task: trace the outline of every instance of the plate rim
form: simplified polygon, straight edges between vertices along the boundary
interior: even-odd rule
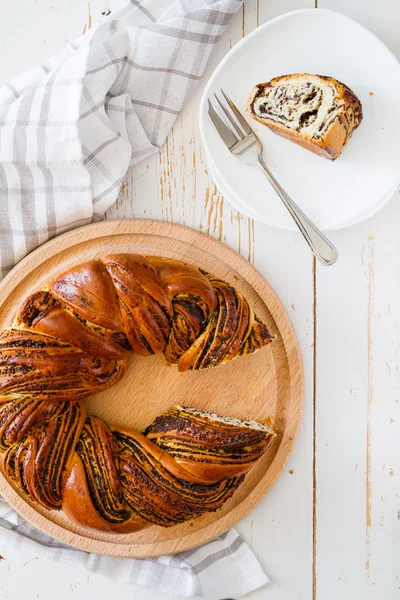
[[[391,57],[397,63],[400,72],[400,61],[385,43],[373,32],[367,27],[343,13],[331,9],[319,8],[311,7],[298,9],[279,15],[259,26],[245,36],[231,48],[219,63],[207,82],[201,97],[199,109],[199,126],[200,136],[208,163],[212,165],[214,172],[218,170],[205,134],[206,105],[209,95],[209,90],[228,60],[246,44],[252,38],[281,21],[293,18],[301,14],[332,14],[350,22],[356,27],[369,33],[375,40]],[[365,221],[381,210],[390,200],[400,183],[400,174],[398,179],[387,186],[372,205],[368,211],[361,211],[351,218],[332,225],[319,227],[323,232],[337,231],[351,227]],[[284,231],[298,232],[296,225],[291,226],[279,224],[263,216],[258,218],[256,211],[237,195],[231,185],[221,176],[220,180],[215,182],[220,192],[237,211],[242,212],[235,204],[243,207],[243,214],[246,214],[247,205],[250,214],[248,216],[259,222]],[[231,204],[231,198],[235,199]]]
[[[233,209],[254,220],[263,225],[275,228],[279,230],[288,232],[300,235],[300,232],[293,220],[293,226],[284,226],[273,222],[249,208],[240,200],[231,198],[229,191],[225,191],[221,182],[218,178],[212,157],[205,153],[205,161],[209,169],[210,173],[217,188],[222,195],[228,202]],[[400,175],[398,181],[382,195],[378,201],[366,211],[360,211],[354,220],[348,220],[337,226],[322,227],[321,230],[326,233],[339,231],[344,229],[348,229],[370,219],[384,208],[389,201],[395,196],[400,184]]]
[[[291,426],[286,428],[277,452],[267,472],[275,468],[268,481],[263,477],[240,503],[220,519],[178,539],[186,542],[176,551],[183,551],[209,541],[232,527],[258,504],[277,481],[290,457],[300,430],[304,406],[305,385],[303,363],[299,343],[289,316],[279,297],[258,270],[243,257],[230,247],[198,230],[183,225],[148,219],[124,219],[104,221],[88,225],[66,232],[42,245],[18,263],[7,275],[0,284],[0,302],[4,301],[24,278],[27,267],[35,268],[56,254],[83,242],[112,235],[151,234],[179,240],[189,243],[186,238],[195,237],[202,249],[213,254],[215,248],[229,258],[228,266],[237,270],[258,294],[263,290],[269,294],[271,305],[267,305],[281,333],[285,331],[285,337],[281,336],[285,348],[289,338],[292,346],[287,354],[288,369],[290,374],[290,412],[296,412],[297,416],[292,419]],[[21,496],[0,471],[0,493],[24,519],[48,535],[81,550],[112,556],[145,558],[170,553],[169,549],[175,540],[168,540],[137,544],[120,544],[86,537],[65,529],[39,513]],[[246,268],[246,276],[242,275],[239,267]],[[84,241],[80,236],[85,233]]]

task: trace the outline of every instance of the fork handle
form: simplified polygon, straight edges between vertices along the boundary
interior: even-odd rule
[[[296,223],[316,258],[326,267],[335,263],[338,257],[338,252],[335,247],[326,237],[308,218],[290,197],[275,178],[264,162],[261,152],[258,157],[259,162],[254,162],[264,173]]]

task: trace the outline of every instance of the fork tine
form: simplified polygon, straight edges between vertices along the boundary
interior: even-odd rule
[[[243,131],[242,131],[233,117],[231,113],[222,103],[219,98],[216,94],[214,94],[215,98],[224,114],[227,118],[232,126],[239,137],[241,139],[245,138],[244,137]]]
[[[235,134],[228,125],[222,118],[216,110],[210,100],[208,98],[208,111],[211,119],[213,123],[225,144],[230,149],[239,141]]]
[[[251,128],[239,110],[233,102],[226,94],[221,88],[221,93],[230,107],[234,114],[237,120],[243,128],[245,132],[247,135],[253,132]]]

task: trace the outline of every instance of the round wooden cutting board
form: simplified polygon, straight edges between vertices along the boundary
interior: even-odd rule
[[[84,401],[90,414],[98,415],[108,423],[142,431],[154,418],[172,405],[181,404],[226,415],[273,422],[277,435],[274,445],[247,475],[243,484],[221,510],[171,528],[152,527],[133,534],[112,534],[85,530],[71,523],[61,511],[48,511],[22,497],[0,473],[0,492],[22,517],[49,535],[65,543],[87,551],[115,556],[144,557],[176,553],[205,542],[224,532],[252,510],[277,480],[292,450],[301,422],[304,390],[302,364],[298,344],[290,320],[277,296],[260,274],[244,259],[230,248],[202,233],[189,228],[164,222],[145,220],[122,220],[97,223],[64,234],[45,244],[19,263],[0,285],[0,329],[9,326],[17,309],[29,294],[42,288],[48,280],[76,264],[111,253],[125,252],[168,257],[188,262],[218,276],[237,288],[246,298],[276,337],[273,343],[254,354],[208,370],[180,373],[165,361],[163,355],[131,358],[125,376],[117,385]]]

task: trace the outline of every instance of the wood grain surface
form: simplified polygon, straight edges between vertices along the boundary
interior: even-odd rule
[[[162,355],[147,357],[134,356],[128,363],[127,373],[116,386],[85,400],[89,414],[95,414],[110,424],[142,431],[160,414],[176,403],[226,415],[273,422],[277,435],[274,445],[249,473],[241,487],[221,510],[171,528],[152,527],[133,534],[113,534],[86,530],[70,522],[61,511],[49,511],[27,500],[1,475],[0,492],[23,517],[52,537],[86,551],[117,556],[145,557],[179,552],[213,538],[231,527],[255,506],[276,481],[290,455],[300,426],[303,403],[303,372],[298,344],[288,316],[279,299],[264,279],[249,263],[228,247],[202,233],[186,227],[152,220],[122,220],[98,223],[69,232],[44,245],[23,260],[0,284],[0,329],[9,326],[16,311],[28,295],[43,288],[47,281],[74,265],[112,253],[127,252],[171,258],[188,262],[220,277],[236,287],[247,299],[256,312],[266,323],[276,340],[256,353],[213,369],[182,373],[166,362]]]

